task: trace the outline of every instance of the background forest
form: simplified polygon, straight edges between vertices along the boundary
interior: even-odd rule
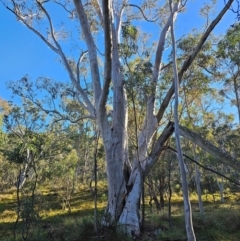
[[[105,126],[114,132],[118,127],[116,120],[122,108],[116,109],[116,96],[119,80],[110,82],[107,88],[105,84],[112,70],[105,66],[110,61],[114,66],[114,35],[104,38],[105,44],[110,38],[113,48],[108,54],[108,48],[98,49],[97,62],[104,82],[99,103],[104,99],[104,87],[109,89],[105,97],[104,110],[97,117],[92,115],[87,96],[97,112],[97,87],[89,80],[93,74],[90,55],[91,47],[86,51],[82,51],[77,61],[70,57],[65,62],[57,42],[65,41],[71,37],[63,30],[53,34],[50,16],[44,6],[45,2],[36,1],[38,5],[36,22],[45,17],[50,23],[49,39],[44,40],[56,53],[60,53],[62,64],[74,73],[70,83],[57,81],[46,77],[40,77],[34,80],[26,74],[19,80],[8,81],[6,86],[12,93],[15,101],[0,99],[0,240],[72,241],[77,240],[131,240],[128,229],[118,229],[125,224],[120,213],[115,220],[106,210],[111,192],[109,175],[108,138],[104,131]],[[196,237],[190,238],[187,226],[182,172],[179,163],[178,147],[176,144],[177,134],[171,135],[164,141],[153,167],[140,165],[141,181],[139,193],[139,225],[142,233],[130,235],[137,240],[227,240],[231,241],[240,239],[240,152],[239,147],[240,135],[240,25],[237,17],[235,23],[230,23],[225,35],[219,36],[212,31],[185,72],[179,85],[179,92],[171,97],[164,113],[150,139],[150,143],[157,143],[166,126],[176,120],[174,113],[176,98],[179,102],[177,108],[180,127],[179,131],[189,198],[191,203],[192,226]],[[141,8],[134,4],[129,4],[136,8],[137,13],[130,10],[121,25],[121,42],[117,44],[118,57],[121,68],[121,80],[124,86],[123,96],[128,102],[123,102],[126,109],[128,131],[123,133],[127,141],[128,158],[133,166],[136,161],[141,162],[141,135],[148,120],[149,99],[154,91],[156,100],[155,104],[156,108],[162,105],[172,85],[175,74],[173,65],[178,72],[191,56],[209,26],[218,1],[210,1],[202,7],[200,12],[206,24],[205,30],[196,29],[174,41],[174,33],[165,36],[164,50],[166,51],[158,70],[157,85],[152,81],[156,64],[154,57],[158,42],[149,43],[150,33],[144,32],[136,21],[140,19],[148,20],[144,13],[150,10],[152,19],[164,30],[168,15],[172,12],[172,23],[168,27],[173,29],[174,15],[174,8],[169,10],[169,2],[160,7],[151,1],[144,1]],[[1,1],[7,9],[13,12],[28,28],[33,26],[30,12],[35,12],[13,0],[12,10],[5,1]],[[125,185],[122,210],[133,191],[136,180],[131,184],[131,178],[134,172],[125,160],[121,168]],[[93,35],[101,31],[101,25],[93,16],[94,11],[98,11],[96,0],[83,6]],[[53,1],[66,10],[76,20],[76,12],[69,10],[70,2]],[[185,12],[185,1],[172,1],[171,6],[182,4],[177,13]],[[159,23],[154,18],[153,9],[159,11],[164,23]],[[26,23],[20,12],[24,13],[27,8],[28,13]],[[233,14],[239,17],[239,1],[237,10],[232,8]],[[155,144],[145,150],[151,156]],[[107,20],[104,20],[104,33],[106,37]],[[74,77],[81,82],[81,88],[74,81]],[[112,175],[117,179],[118,175],[113,168]],[[105,4],[97,5],[104,9]],[[85,41],[84,33],[80,39]],[[176,59],[174,64],[174,46]]]

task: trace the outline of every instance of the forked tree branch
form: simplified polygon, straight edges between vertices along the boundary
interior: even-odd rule
[[[74,76],[73,72],[63,51],[60,45],[56,39],[54,35],[54,31],[52,23],[50,16],[47,11],[43,6],[38,0],[36,0],[37,3],[41,10],[43,11],[47,18],[50,26],[50,30],[51,36],[54,42],[57,47],[59,55],[60,55],[66,69],[73,84],[78,91],[82,97],[87,106],[87,109],[90,113],[90,115],[94,115],[95,111],[93,106],[89,99],[81,87],[79,82],[78,82]]]
[[[17,18],[18,19],[28,28],[43,40],[48,46],[50,48],[55,52],[58,54],[59,54],[58,49],[51,44],[42,34],[35,29],[28,23],[27,22],[23,16],[21,16],[19,11],[17,11],[18,9],[18,7],[16,3],[12,0],[13,5],[15,10],[12,9],[5,4],[1,1],[6,8],[7,9],[14,14]]]

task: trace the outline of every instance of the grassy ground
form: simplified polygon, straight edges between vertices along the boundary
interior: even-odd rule
[[[61,196],[54,191],[47,188],[41,188],[38,192],[37,211],[40,217],[39,219],[32,221],[28,227],[29,231],[26,241],[69,241],[92,240],[102,240],[113,241],[127,240],[127,238],[120,234],[116,234],[113,228],[108,230],[100,229],[98,235],[94,235],[93,216],[93,197],[87,186],[82,186],[73,196],[71,204],[71,212],[62,209],[61,202],[62,204]],[[216,193],[214,202],[212,196],[203,195],[205,216],[201,216],[198,210],[197,196],[192,193],[191,199],[193,214],[193,223],[196,236],[198,241],[240,241],[240,193],[228,193],[225,197],[225,202],[220,204],[220,198]],[[171,225],[169,221],[167,203],[165,209],[157,214],[155,208],[151,211],[146,197],[146,205],[145,226],[143,231],[139,240],[166,240],[170,240],[175,241],[186,240],[183,211],[183,205],[181,196],[175,194],[172,199],[172,208]],[[19,221],[16,227],[15,228],[16,217],[16,194],[14,190],[10,190],[0,194],[0,241],[13,241],[14,226],[16,231],[16,240],[22,240],[22,230],[26,230],[23,222]],[[99,186],[98,205],[99,211],[98,215],[100,220],[107,199],[106,188],[103,184]],[[24,233],[23,237],[26,237],[26,233]]]

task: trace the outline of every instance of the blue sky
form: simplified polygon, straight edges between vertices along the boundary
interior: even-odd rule
[[[7,100],[11,99],[11,92],[6,89],[5,83],[10,80],[17,80],[27,74],[34,80],[35,79],[40,76],[45,76],[56,80],[69,81],[68,75],[61,64],[57,60],[57,55],[46,46],[36,35],[26,28],[23,24],[16,20],[13,14],[4,8],[5,7],[0,3],[0,31],[1,35],[0,40],[0,97]],[[179,15],[176,31],[178,36],[182,36],[190,31],[194,28],[198,28],[205,21],[198,16],[199,5],[205,1],[190,1],[187,5],[187,12]],[[235,20],[234,14],[230,11],[226,15],[219,26],[215,29],[215,33],[219,33],[224,34],[226,30]],[[150,24],[148,27],[156,38],[159,32],[154,24]],[[134,4],[135,1],[128,1]],[[220,11],[216,11],[217,14]],[[219,2],[223,2],[223,0]]]

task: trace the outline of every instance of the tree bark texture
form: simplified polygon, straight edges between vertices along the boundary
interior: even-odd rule
[[[179,82],[177,70],[176,51],[176,44],[174,30],[173,20],[172,21],[171,28],[172,50],[173,60],[174,82],[175,97],[174,108],[175,131],[175,137],[176,141],[177,153],[180,170],[182,184],[183,197],[184,205],[185,225],[188,241],[195,241],[196,239],[193,227],[192,218],[192,214],[190,201],[188,188],[188,184],[186,170],[181,146],[180,142],[179,127],[178,106],[179,92]],[[171,0],[169,2],[172,15],[172,19],[173,19],[172,2]]]

